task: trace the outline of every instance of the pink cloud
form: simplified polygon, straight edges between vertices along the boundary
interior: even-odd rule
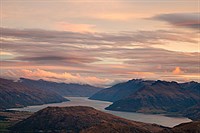
[[[183,74],[184,73],[181,69],[180,67],[177,67],[171,72],[176,75]]]
[[[110,84],[112,81],[108,79],[104,78],[100,78],[93,76],[83,76],[79,74],[73,74],[65,72],[63,73],[57,73],[40,69],[31,70],[25,69],[21,69],[23,70],[10,70],[3,73],[3,76],[7,77],[11,77],[11,78],[15,77],[19,78],[21,77],[33,79],[42,79],[50,81],[60,82],[71,83],[89,84],[92,85],[97,86]]]

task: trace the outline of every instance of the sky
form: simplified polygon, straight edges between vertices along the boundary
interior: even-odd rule
[[[195,81],[200,82],[200,4],[200,0],[75,0],[1,0],[1,23],[0,27],[1,35],[1,50],[0,54],[1,58],[1,77],[6,78],[17,79],[21,77],[33,79],[41,79],[59,82],[90,84],[95,86],[106,87],[124,81],[137,78],[148,80],[162,80],[182,82]]]

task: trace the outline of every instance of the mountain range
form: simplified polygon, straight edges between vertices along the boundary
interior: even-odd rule
[[[132,121],[128,120],[106,113],[97,110],[91,107],[82,106],[70,107],[50,107],[40,110],[29,117],[10,126],[9,130],[12,132],[51,132],[90,133],[116,132],[123,133],[180,133],[198,133],[200,128],[200,83],[192,81],[191,82],[183,83],[172,82],[157,80],[158,81],[136,79],[130,80],[126,82],[117,84],[109,88],[103,89],[89,85],[73,84],[59,83],[41,80],[35,80],[20,78],[20,80],[16,81],[0,78],[0,110],[9,108],[29,106],[30,105],[35,105],[68,101],[64,96],[91,96],[90,99],[97,100],[110,101],[114,103],[105,109],[110,110],[149,113],[162,113],[170,115],[179,115],[187,117],[195,121],[181,124],[173,128],[169,128],[158,125]]]
[[[101,88],[90,86],[91,85],[73,84],[59,83],[42,80],[33,80],[24,78],[20,78],[20,80],[16,81],[0,78],[0,109],[5,109],[17,107],[21,107],[33,105],[37,105],[51,103],[56,103],[60,102],[69,101],[69,100],[63,97],[68,96],[82,96],[86,97],[90,96],[100,90],[101,90]]]
[[[41,79],[39,80],[33,80],[24,78],[20,78],[19,82],[26,85],[26,86],[38,88],[44,90],[52,91],[60,95],[65,96],[74,96],[85,97],[89,97],[91,96],[102,89],[102,88],[92,86],[87,84],[83,84],[67,83],[61,83],[46,81]]]
[[[176,114],[180,114],[186,116],[190,116],[190,118],[195,119],[192,115],[191,111],[199,116],[198,109],[199,111],[200,93],[200,83],[194,82],[194,81],[186,83],[178,83],[173,81],[171,82],[156,80],[158,81],[151,81],[138,79],[134,79],[127,82],[117,84],[109,88],[104,89],[91,96],[90,99],[96,100],[111,101],[114,103],[105,109],[111,110],[122,111],[134,112],[151,113],[161,113]],[[196,110],[189,109],[192,108]]]

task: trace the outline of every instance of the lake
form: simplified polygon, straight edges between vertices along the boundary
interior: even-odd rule
[[[124,118],[131,120],[143,122],[148,123],[153,123],[169,127],[172,127],[181,123],[188,122],[192,121],[191,120],[187,118],[181,117],[170,117],[158,114],[147,114],[130,112],[112,111],[107,110],[103,109],[113,103],[110,102],[94,100],[89,100],[88,97],[65,97],[71,101],[59,103],[47,104],[35,106],[29,106],[22,108],[18,108],[8,109],[11,110],[26,111],[35,112],[49,106],[56,106],[60,107],[73,106],[87,106],[94,107],[94,108],[111,114]]]

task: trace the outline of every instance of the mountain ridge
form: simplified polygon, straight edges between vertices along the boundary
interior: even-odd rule
[[[88,97],[101,90],[103,88],[96,87],[86,84],[68,83],[60,83],[49,81],[44,80],[40,79],[41,80],[35,80],[24,78],[20,78],[19,82],[20,81],[23,84],[28,85],[26,86],[33,87],[31,86],[45,90],[49,90],[59,94],[59,95],[66,96],[75,96]]]

